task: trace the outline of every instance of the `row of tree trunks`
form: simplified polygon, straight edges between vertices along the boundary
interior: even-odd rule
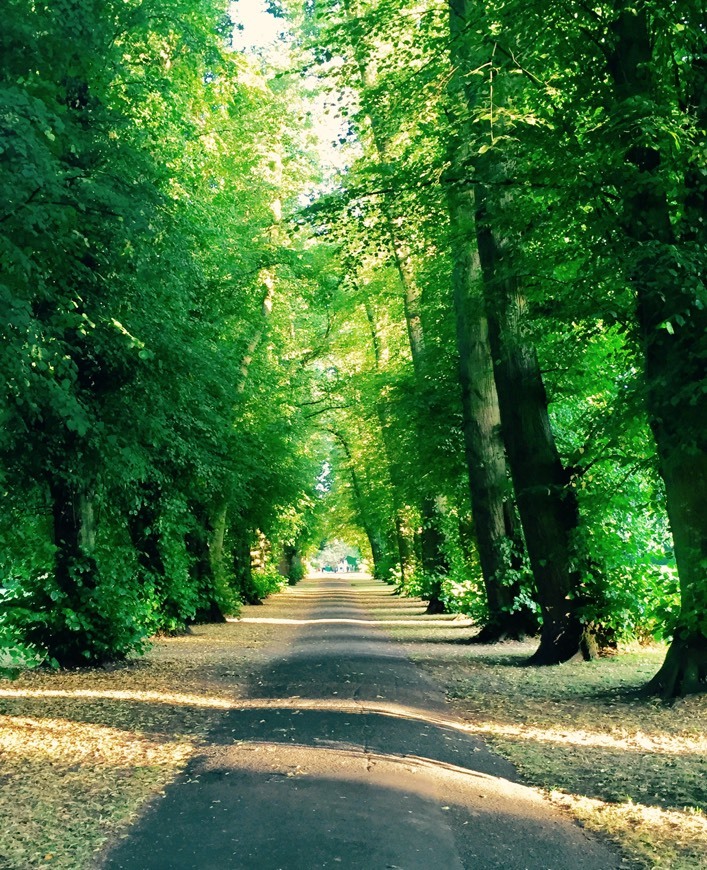
[[[381,197],[381,209],[390,251],[399,278],[408,340],[419,395],[424,396],[427,357],[422,317],[422,293],[417,281],[411,259],[409,247],[398,226],[393,212],[390,195],[386,193]],[[420,562],[429,578],[440,578],[449,571],[443,549],[444,536],[435,507],[437,495],[428,484],[418,506],[421,514],[420,543]],[[382,169],[386,169],[390,160],[388,145],[380,118],[372,105],[367,105],[366,113],[376,158]],[[372,91],[376,84],[375,66],[365,55],[360,40],[353,38],[352,49],[359,73],[364,93]],[[441,580],[434,580],[428,594],[428,612],[441,613],[446,609],[441,596]],[[356,14],[355,3],[345,7],[349,20],[354,21]],[[401,573],[404,579],[408,570],[405,563],[401,558]],[[419,419],[414,424],[419,427]]]
[[[519,511],[543,619],[540,647],[530,661],[534,664],[555,664],[576,656],[582,647],[583,626],[578,613],[580,575],[573,537],[580,521],[577,501],[557,449],[549,418],[547,398],[534,346],[526,334],[524,294],[514,271],[510,243],[498,240],[493,229],[504,203],[493,203],[493,193],[482,185],[477,185],[477,242],[484,280],[491,347],[505,442]]]
[[[475,225],[475,208],[473,191],[453,183],[448,190],[448,203],[452,236],[453,274],[452,279],[465,447],[476,542],[490,616],[477,637],[478,642],[491,643],[501,639],[522,637],[537,631],[537,621],[528,607],[515,607],[520,583],[506,579],[517,566],[512,563],[513,555],[522,544],[518,541],[501,430],[501,422],[488,335],[488,324],[481,288],[482,276],[476,247],[472,242]],[[459,166],[458,154],[462,148],[458,145],[453,151],[452,166]]]
[[[540,646],[530,660],[531,664],[555,664],[569,659],[581,652],[583,628],[578,615],[576,594],[579,580],[572,538],[579,519],[576,501],[569,487],[549,423],[547,399],[534,348],[526,332],[524,300],[521,285],[514,271],[513,242],[498,235],[505,211],[512,205],[496,193],[506,179],[503,165],[491,150],[483,160],[476,159],[476,172],[495,185],[474,184],[475,194],[451,191],[450,198],[457,215],[462,205],[475,213],[460,226],[459,244],[475,247],[481,268],[485,312],[503,435],[520,516],[537,591],[543,622]],[[480,94],[475,78],[467,74],[480,66],[468,51],[468,38],[477,11],[471,0],[449,0],[450,58],[459,80],[457,90],[468,114],[473,117],[485,95]],[[478,373],[482,381],[489,376],[483,369]],[[469,374],[474,388],[476,374]]]
[[[386,544],[380,532],[369,515],[366,502],[348,440],[340,430],[331,430],[346,457],[347,468],[351,481],[355,508],[360,522],[370,546],[374,569],[374,575],[379,579],[388,579],[385,575],[390,561]]]
[[[388,409],[382,397],[376,403],[375,411],[378,418],[383,447],[389,472],[393,501],[395,534],[399,560],[400,577],[403,584],[413,571],[413,558],[412,545],[406,532],[403,505],[404,501],[400,490],[398,466],[394,459],[394,449],[390,441],[390,427],[388,423]],[[363,302],[369,329],[377,372],[383,372],[388,355],[387,351],[384,347],[384,338],[379,330],[374,310],[370,300],[364,295]]]

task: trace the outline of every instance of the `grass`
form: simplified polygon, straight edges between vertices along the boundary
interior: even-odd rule
[[[613,839],[635,866],[668,870],[696,870],[707,867],[707,739],[705,735],[707,696],[692,696],[668,706],[658,700],[636,696],[636,692],[657,670],[665,654],[665,647],[629,648],[617,656],[588,663],[572,662],[558,667],[526,668],[521,665],[534,648],[533,644],[510,643],[492,646],[474,646],[463,642],[469,635],[468,628],[437,622],[425,627],[395,627],[392,634],[407,645],[408,654],[444,688],[455,711],[498,752],[514,763],[527,783],[544,789],[553,800],[586,826]]]
[[[3,821],[0,837],[0,866],[6,870],[34,870],[38,868],[73,870],[95,866],[104,844],[121,835],[149,799],[160,793],[197,751],[211,725],[236,702],[245,681],[262,656],[261,648],[273,638],[273,627],[226,625],[195,627],[193,635],[159,640],[144,659],[108,669],[27,673],[15,682],[0,679],[0,817]]]
[[[521,667],[534,646],[514,643],[476,647],[465,642],[471,633],[468,621],[424,617],[421,602],[391,597],[386,588],[373,587],[368,581],[366,607],[446,691],[452,706],[468,727],[516,765],[528,783],[545,790],[553,801],[586,825],[619,843],[630,866],[676,870],[707,869],[707,781],[706,696],[686,698],[671,707],[631,693],[657,671],[664,648],[631,649],[612,659],[537,669]],[[144,659],[109,669],[26,674],[14,682],[0,680],[0,862],[2,870],[85,870],[98,866],[104,845],[121,836],[147,803],[171,782],[203,743],[209,729],[225,711],[234,708],[277,645],[282,649],[299,627],[240,623],[195,628],[193,635],[159,640]],[[289,612],[283,597],[283,616]]]

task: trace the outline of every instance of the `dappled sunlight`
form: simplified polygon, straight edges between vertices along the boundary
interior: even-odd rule
[[[424,617],[420,601],[399,599],[380,586],[342,600],[334,590],[304,595],[289,587],[281,594],[221,626],[195,626],[193,635],[159,640],[145,662],[83,672],[35,673],[0,687],[0,744],[6,778],[0,784],[0,813],[12,817],[14,844],[31,850],[40,838],[32,817],[69,818],[79,827],[92,811],[109,815],[116,831],[149,796],[159,793],[187,767],[188,777],[231,770],[253,775],[258,782],[345,783],[352,795],[374,780],[394,801],[407,794],[444,811],[456,808],[484,815],[496,806],[511,819],[544,821],[549,815],[542,788],[562,787],[551,798],[591,827],[643,837],[651,827],[677,839],[690,836],[697,845],[707,843],[707,823],[702,815],[674,809],[662,799],[657,771],[701,770],[707,739],[694,729],[683,733],[655,727],[662,717],[640,725],[630,704],[610,696],[598,715],[584,715],[583,707],[624,677],[624,670],[612,663],[534,671],[519,667],[533,643],[515,643],[487,648],[460,644],[472,621],[453,615]],[[448,688],[460,718],[435,693],[410,693],[394,679],[392,659],[411,653],[431,670],[435,685]],[[640,786],[613,794],[602,788],[601,770],[644,771]],[[508,756],[524,775],[540,763],[554,778],[528,777],[533,788],[515,783],[513,769],[487,751],[479,737]],[[37,803],[20,797],[25,784],[45,776],[46,789]],[[313,681],[298,668],[311,655],[322,667]],[[376,678],[372,690],[358,681],[373,660]],[[574,681],[585,696],[563,708]],[[23,810],[13,815],[11,801],[19,794]],[[553,776],[575,765],[575,778]],[[389,634],[406,641],[401,647],[388,643]],[[327,673],[331,658],[341,661]],[[668,798],[676,805],[677,790]]]
[[[233,708],[235,701],[204,695],[183,694],[166,691],[157,692],[153,691],[142,691],[83,689],[27,689],[0,689],[0,698],[48,698],[83,699],[87,700],[98,699],[138,702],[228,710]]]
[[[577,728],[519,725],[497,720],[474,722],[445,717],[423,708],[416,708],[388,702],[357,702],[345,699],[316,699],[292,697],[285,699],[239,699],[235,707],[240,710],[255,709],[329,710],[357,714],[371,714],[418,721],[470,734],[499,737],[562,745],[607,748],[633,752],[668,754],[707,754],[707,737],[692,738],[661,734],[626,733],[622,736]]]
[[[371,625],[369,626],[384,625],[429,626],[429,622],[422,619],[376,619],[338,618],[296,619],[269,617],[234,617],[227,620],[230,622],[264,624],[297,625],[338,624]],[[453,624],[463,627],[472,626],[471,620],[455,620]]]
[[[377,703],[368,701],[360,702],[348,699],[335,699],[325,698],[315,699],[292,696],[287,698],[241,699],[237,700],[237,709],[263,709],[326,710],[356,714],[372,713],[389,717],[410,719],[441,726],[466,730],[461,722],[436,715],[427,709],[413,708],[399,704],[383,702]]]
[[[478,823],[484,813],[495,813],[496,822],[509,814],[519,818],[548,817],[542,794],[539,790],[480,773],[455,765],[412,756],[402,757],[359,749],[291,745],[263,742],[242,742],[226,749],[205,763],[205,772],[232,769],[293,781],[312,779],[352,783],[365,780],[375,767],[377,783],[398,794],[415,794],[438,801],[444,811],[453,806],[472,812]],[[707,842],[707,819],[696,811],[666,809],[633,802],[612,803],[575,794],[555,791],[550,796],[555,804],[571,811],[586,827],[625,837],[626,830],[638,853],[651,854],[649,836],[657,832],[683,849],[683,856],[690,856],[685,863],[659,865],[685,869],[702,866]],[[496,802],[510,798],[512,809],[504,802],[500,813]]]
[[[486,791],[513,795],[514,799],[537,801],[539,796],[527,787],[502,778],[456,765],[419,756],[390,754],[359,748],[328,746],[314,746],[307,744],[256,741],[237,741],[233,746],[221,749],[203,762],[205,769],[217,769],[225,763],[231,768],[270,773],[276,771],[288,776],[301,776],[332,777],[338,779],[360,778],[368,775],[374,766],[388,766],[394,775],[399,791],[430,791],[441,779],[466,788],[470,781]],[[416,778],[415,782],[400,781],[403,773],[414,774],[424,772],[426,776]],[[518,807],[519,815],[524,808]]]
[[[614,657],[590,662],[572,662],[553,668],[527,668],[523,664],[536,645],[532,640],[489,645],[462,644],[452,630],[401,626],[387,630],[446,693],[464,727],[512,762],[529,784],[552,791],[553,799],[587,827],[600,831],[625,844],[649,866],[685,870],[707,866],[707,819],[694,807],[706,808],[707,740],[704,727],[707,697],[694,696],[677,701],[672,707],[635,693],[654,673],[665,654],[665,645],[633,646]]]
[[[680,738],[671,735],[635,733],[618,736],[599,731],[593,732],[578,728],[514,725],[497,721],[486,721],[478,724],[466,723],[462,729],[470,732],[485,735],[561,745],[606,748],[635,752],[674,755],[684,754],[707,755],[707,739]]]
[[[573,814],[587,828],[607,835],[629,846],[637,854],[642,856],[649,866],[667,868],[674,870],[694,870],[707,866],[707,817],[695,808],[669,809],[629,801],[616,803],[560,791],[550,791],[552,802]]]
[[[193,750],[193,742],[165,736],[157,739],[138,732],[128,735],[123,729],[66,719],[0,716],[0,751],[3,755],[4,763],[9,763],[11,758],[33,761],[40,759],[51,760],[53,764],[107,766],[113,767],[158,766],[181,764]]]
[[[0,781],[0,815],[4,821],[0,845],[0,866],[22,868],[51,866],[74,867],[93,866],[94,850],[133,818],[146,799],[161,792],[181,771],[195,750],[195,740],[164,734],[156,737],[112,727],[58,718],[45,718],[0,716],[0,756],[3,760]],[[94,822],[99,817],[100,829]]]

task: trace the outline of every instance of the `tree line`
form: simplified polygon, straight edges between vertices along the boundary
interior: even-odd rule
[[[312,205],[310,221],[340,239],[347,285],[339,313],[348,335],[339,341],[337,416],[353,404],[356,416],[334,433],[350,471],[350,493],[382,574],[394,566],[400,585],[428,598],[431,609],[462,604],[484,620],[479,641],[541,633],[531,664],[553,664],[613,647],[622,636],[672,636],[668,657],[650,687],[667,695],[703,689],[707,675],[705,546],[707,313],[704,281],[706,49],[702,3],[566,3],[553,5],[465,0],[420,4],[348,1],[320,7],[312,35],[320,73],[347,96],[349,135],[360,151],[340,189]]]
[[[707,679],[706,391],[707,319],[704,281],[706,156],[705,28],[701,2],[523,3],[462,1],[352,0],[283,6],[288,69],[228,48],[233,25],[218,4],[199,0],[31,3],[9,0],[0,64],[3,209],[0,219],[2,322],[2,637],[17,659],[48,656],[63,664],[105,661],[140,649],[148,636],[235,611],[239,601],[258,601],[286,575],[297,580],[301,555],[327,535],[347,537],[370,554],[377,575],[428,601],[430,610],[461,609],[476,617],[481,641],[540,634],[531,664],[553,664],[608,649],[626,637],[671,637],[669,655],[650,687],[667,695],[700,690]],[[348,168],[324,181],[309,141],[312,89],[329,94]]]
[[[239,600],[257,601],[293,570],[293,557],[314,499],[317,459],[298,445],[309,429],[299,406],[309,387],[298,349],[308,341],[299,308],[319,292],[318,279],[281,232],[282,203],[298,192],[310,159],[297,142],[297,99],[282,81],[272,88],[259,60],[228,49],[233,24],[219,3],[68,0],[50,4],[11,0],[4,7],[0,52],[0,176],[3,192],[0,219],[0,323],[2,502],[0,533],[2,564],[0,630],[6,666],[50,660],[69,665],[104,662],[143,648],[149,636],[236,611]]]

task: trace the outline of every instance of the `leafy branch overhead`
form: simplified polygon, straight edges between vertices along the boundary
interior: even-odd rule
[[[707,487],[707,307],[704,280],[707,109],[701,3],[544,3],[382,0],[274,4],[276,48],[246,49],[221,5],[211,0],[65,0],[55,3],[6,0],[0,42],[0,373],[2,668],[102,663],[140,652],[156,632],[181,632],[193,621],[217,620],[303,574],[306,559],[337,539],[361,549],[375,575],[427,601],[430,611],[457,610],[472,615],[480,641],[539,636],[530,664],[551,664],[610,651],[626,639],[669,639],[668,658],[648,687],[668,697],[704,689],[707,672],[707,585],[704,578]]]

